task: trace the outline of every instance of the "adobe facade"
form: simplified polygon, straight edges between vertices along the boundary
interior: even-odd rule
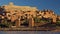
[[[22,26],[20,24],[22,23],[21,19],[23,16],[23,20],[25,18],[29,19],[28,23],[29,21],[29,27],[33,27],[35,23],[34,22],[33,16],[34,17],[38,16],[38,18],[43,18],[41,17],[47,18],[51,18],[53,23],[56,23],[57,18],[56,20],[57,16],[58,15],[54,15],[56,14],[51,10],[46,10],[42,11],[41,9],[41,11],[36,8],[37,7],[24,6],[17,6],[12,3],[8,3],[10,4],[8,5],[1,6],[4,8],[4,13],[2,14],[6,16],[3,16],[1,15],[3,19],[4,17],[9,18],[7,19],[12,21],[10,22],[14,22],[15,20],[16,23],[17,28],[18,27]],[[60,19],[60,18],[59,17],[59,19]]]

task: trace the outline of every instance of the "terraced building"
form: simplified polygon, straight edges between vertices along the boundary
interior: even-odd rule
[[[52,23],[56,23],[56,21],[58,16],[51,10],[39,10],[35,7],[25,6],[18,6],[14,5],[11,1],[11,3],[8,4],[10,5],[5,5],[0,7],[0,16],[2,19],[6,18],[12,22],[15,22],[15,26],[18,27],[22,26],[20,25],[24,23],[25,19],[29,21],[26,21],[29,23],[27,23],[29,27],[33,27],[37,25],[36,24],[34,20],[34,17],[41,18],[47,18],[45,19],[50,18]],[[59,17],[58,19],[60,19]]]

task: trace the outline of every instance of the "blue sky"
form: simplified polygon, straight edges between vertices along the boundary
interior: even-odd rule
[[[47,9],[53,10],[56,14],[60,15],[60,0],[0,0],[0,6],[7,4],[10,2],[12,2],[16,5],[21,6],[32,6],[36,7],[40,10]]]

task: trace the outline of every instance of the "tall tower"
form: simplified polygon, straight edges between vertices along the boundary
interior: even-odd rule
[[[10,2],[9,5],[12,6],[14,5],[13,2]]]
[[[29,19],[29,27],[34,27],[34,21],[32,17],[30,18]]]

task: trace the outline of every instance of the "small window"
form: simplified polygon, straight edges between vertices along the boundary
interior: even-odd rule
[[[30,12],[29,10],[28,12]]]
[[[35,12],[40,13],[38,11]]]
[[[43,13],[43,11],[40,12]]]
[[[40,16],[41,16],[41,14],[37,15]]]
[[[27,16],[27,14],[24,15]]]
[[[50,15],[50,12],[49,13]]]
[[[16,13],[12,14],[15,15],[16,15]]]
[[[9,17],[11,16],[9,15],[8,15]]]
[[[46,12],[43,13],[46,14]]]
[[[14,11],[17,12],[17,10]]]

